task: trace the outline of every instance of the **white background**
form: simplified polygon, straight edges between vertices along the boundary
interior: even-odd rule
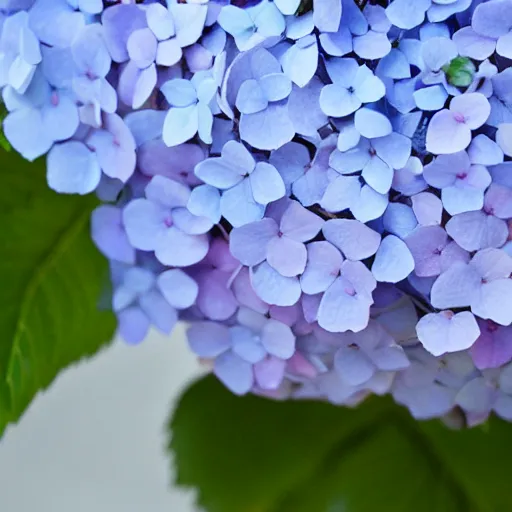
[[[201,370],[186,344],[182,328],[178,328],[170,339],[152,333],[141,345],[130,347],[118,340],[91,360],[83,362],[63,372],[48,390],[38,395],[20,422],[9,428],[0,444],[0,512],[196,512],[193,492],[176,489],[170,485],[173,479],[172,466],[165,451],[166,436],[164,426],[179,394],[190,381],[200,375]]]

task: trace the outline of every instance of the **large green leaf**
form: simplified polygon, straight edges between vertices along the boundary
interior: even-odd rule
[[[439,422],[417,422],[403,409],[388,399],[373,398],[354,409],[310,402],[276,402],[252,396],[240,398],[233,395],[211,376],[194,383],[184,394],[171,421],[171,448],[177,467],[177,484],[197,488],[199,503],[209,512],[373,512],[377,511],[410,512],[500,512],[512,510],[512,493],[508,485],[510,464],[512,460],[512,427],[493,417],[486,432],[482,428],[460,431],[450,430]]]
[[[30,164],[17,155],[0,151],[0,436],[7,423],[17,420],[37,392],[50,384],[60,370],[83,357],[93,354],[112,337],[115,325],[112,313],[98,310],[101,287],[107,275],[107,264],[94,246],[90,238],[88,225],[90,213],[96,203],[95,197],[63,196],[49,190],[46,183],[43,160]]]

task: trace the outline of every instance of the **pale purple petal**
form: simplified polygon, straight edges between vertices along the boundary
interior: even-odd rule
[[[355,260],[362,260],[375,254],[380,244],[381,239],[380,235],[359,221],[347,219],[334,219],[326,222],[323,227],[322,231],[326,239],[338,248],[348,259]]]
[[[292,201],[285,211],[281,219],[280,225],[280,229],[282,233],[296,241],[303,242],[310,240],[316,236],[324,223],[323,219],[312,212],[306,209],[297,202],[296,201]]]
[[[446,271],[441,274],[435,282],[431,291],[431,302],[433,306],[439,309],[462,307],[466,307],[470,305],[473,299],[479,291],[481,286],[481,277],[468,265],[461,262],[454,264]]]
[[[251,390],[254,380],[252,364],[242,359],[231,351],[227,351],[218,356],[215,360],[214,367],[214,372],[221,382],[233,392],[238,395],[242,395],[247,393]]]
[[[377,251],[371,270],[377,281],[384,282],[396,283],[406,278],[414,269],[415,265],[413,257],[406,244],[399,238],[394,235],[387,235],[382,241]]]
[[[266,205],[284,196],[286,191],[284,183],[282,178],[274,166],[265,162],[258,162],[255,168],[248,178],[250,182],[254,198],[257,203],[264,205]]]
[[[323,85],[321,81],[315,75],[304,88],[294,86],[288,100],[288,109],[289,117],[294,126],[296,133],[307,136],[315,136],[318,129],[327,124],[328,120],[320,107],[319,98]]]
[[[267,260],[268,264],[282,275],[286,277],[292,277],[301,274],[305,269],[307,257],[307,252],[304,244],[286,236],[276,236],[270,240],[267,246]]]
[[[170,305],[177,309],[184,309],[193,305],[198,295],[198,287],[195,281],[183,271],[178,269],[172,269],[164,272],[157,277],[157,286]]]
[[[208,252],[209,243],[208,236],[204,234],[198,235],[191,235],[187,234],[175,227],[171,227],[165,231],[162,237],[158,239],[155,249],[155,255],[160,262],[166,265],[179,267],[191,265],[198,262],[204,258]]]
[[[118,261],[129,264],[135,264],[135,250],[130,244],[122,223],[122,210],[111,205],[102,205],[94,210],[91,216],[91,237],[103,254],[109,258]]]
[[[512,310],[509,305],[509,298],[512,291],[512,279],[506,278],[482,283],[479,293],[473,299],[471,306],[472,311],[478,316],[484,319],[490,319],[501,325],[506,326],[512,324]]]
[[[275,221],[269,218],[265,218],[260,221],[249,223],[232,230],[230,236],[230,250],[234,257],[238,259],[243,264],[249,266],[253,266],[260,263],[266,259],[268,244],[273,237],[277,236],[278,231],[278,227]]]
[[[477,60],[483,61],[489,57],[494,53],[496,46],[496,40],[492,38],[476,33],[473,28],[468,26],[460,29],[453,36],[453,40],[456,44],[459,55],[463,56],[467,56]]]
[[[304,271],[300,278],[300,282],[303,292],[312,295],[325,291],[335,280],[339,273],[343,258],[339,251],[327,241],[321,241],[319,242],[313,242],[307,245],[307,263]]]
[[[255,291],[260,298],[269,304],[273,304],[281,306],[290,306],[294,304],[299,300],[301,293],[300,285],[298,279],[294,277],[285,277],[275,271],[268,263],[264,262],[251,269],[251,282]]]
[[[360,195],[361,185],[358,176],[341,176],[330,182],[326,189],[324,194],[320,201],[320,205],[328,212],[339,212],[351,208],[357,201]]]
[[[472,22],[474,30],[478,33],[488,37],[497,38],[509,32],[512,18],[512,9],[507,0],[495,0],[495,1],[479,5],[475,9]]]
[[[329,332],[344,332],[348,330],[358,332],[364,329],[368,324],[371,301],[366,294],[356,292],[352,284],[345,277],[339,277],[327,290],[322,298],[318,312],[318,324]]]
[[[470,348],[476,340],[480,334],[480,330],[472,313],[466,311],[455,314],[450,311],[444,311],[440,313],[430,313],[421,318],[417,326],[417,331],[418,337],[425,349],[435,356],[439,356],[447,352],[456,352]]]
[[[150,326],[150,322],[147,316],[137,307],[131,307],[123,310],[117,314],[118,324],[118,332],[125,342],[132,344],[138,344],[144,340],[148,332]]]
[[[223,193],[220,204],[222,215],[235,227],[239,227],[245,224],[262,219],[265,211],[265,206],[258,203],[254,200],[252,189],[248,179],[245,179],[237,185]]]
[[[372,145],[380,158],[394,169],[400,169],[406,166],[407,163],[411,154],[411,142],[410,138],[398,133],[394,133],[394,132],[384,137],[378,138],[372,140]]]
[[[165,334],[170,334],[178,320],[177,312],[159,292],[155,290],[152,290],[140,297],[139,302],[141,309],[147,316],[152,324],[161,332]]]
[[[443,203],[438,197],[431,193],[427,192],[423,192],[412,196],[412,208],[420,226],[431,226],[440,225],[443,211]]]
[[[420,226],[411,233],[405,240],[414,258],[416,274],[421,277],[427,277],[439,275],[441,271],[441,255],[448,242],[448,237],[445,231],[439,226],[430,226],[422,227]]]
[[[480,134],[474,137],[467,151],[472,164],[478,164],[487,166],[500,164],[503,160],[503,152],[499,146],[492,140],[484,134]]]
[[[486,380],[484,377],[478,377],[465,384],[456,396],[456,403],[466,411],[477,413],[484,413],[489,411],[491,407],[495,390]]]
[[[270,318],[265,324],[261,332],[261,342],[268,353],[282,359],[288,359],[295,353],[295,336],[290,328],[290,327],[279,321]]]
[[[481,370],[489,368],[498,368],[506,364],[512,360],[512,328],[500,326],[493,322],[480,320],[479,323],[481,334],[472,346],[470,352],[471,356],[476,367]]]
[[[404,350],[402,347],[394,343],[393,343],[388,346],[378,348],[369,354],[373,362],[380,371],[395,371],[402,370],[408,367],[410,363]]]
[[[427,132],[426,147],[429,152],[436,154],[448,154],[455,153],[464,149],[471,143],[471,130],[465,123],[456,121],[451,110],[442,110],[434,115],[429,124]]]
[[[334,367],[340,378],[351,386],[358,386],[365,383],[373,376],[376,369],[370,358],[358,347],[343,347],[338,350],[334,357]]]
[[[507,239],[508,235],[508,228],[505,222],[492,215],[489,215],[482,211],[473,211],[459,214],[452,217],[446,225],[446,231],[462,248],[468,251],[473,251],[490,247],[499,247],[503,245]]]
[[[467,93],[453,98],[450,104],[450,111],[455,115],[459,114],[462,115],[464,124],[472,130],[477,129],[483,125],[488,118],[491,110],[489,102],[483,94],[479,93]]]
[[[411,207],[401,203],[390,203],[385,212],[382,219],[384,229],[389,232],[401,238],[405,238],[407,236],[417,227],[418,223],[415,213]],[[413,199],[413,207],[414,205],[414,197]]]
[[[236,325],[230,329],[231,338],[232,340],[232,351],[244,360],[250,363],[254,364],[264,359],[267,353],[257,337],[254,336],[254,333],[251,329],[241,325]]]
[[[259,362],[254,365],[254,375],[256,382],[261,389],[268,390],[272,390],[277,389],[283,380],[286,365],[286,361],[277,357],[270,356]]]

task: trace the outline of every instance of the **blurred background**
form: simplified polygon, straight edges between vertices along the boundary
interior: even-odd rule
[[[203,372],[188,348],[184,336],[184,328],[176,328],[171,338],[152,333],[141,345],[131,347],[118,340],[94,357],[62,372],[50,388],[37,396],[18,424],[9,427],[0,443],[0,512],[200,512],[194,505],[194,492],[179,490],[170,484],[174,479],[172,462],[166,452],[166,422],[182,390]]]

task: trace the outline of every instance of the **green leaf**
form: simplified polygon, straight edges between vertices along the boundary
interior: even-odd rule
[[[508,474],[512,453],[511,442],[512,426],[493,417],[488,433],[480,429],[450,430],[439,422],[416,422],[407,411],[386,398],[371,398],[354,409],[313,402],[276,402],[254,396],[236,397],[210,376],[195,383],[184,393],[170,423],[171,439],[169,446],[177,466],[177,484],[198,489],[198,503],[209,512],[374,512],[378,510],[399,512],[501,512],[512,509],[512,494],[508,489]]]
[[[8,113],[8,112],[4,104],[0,102],[0,148],[8,152],[10,152],[12,148],[4,133],[3,126],[3,122]]]
[[[107,263],[94,247],[89,234],[89,216],[97,201],[92,195],[84,197],[59,195],[47,188],[43,160],[30,164],[14,153],[0,152],[0,172],[2,186],[0,192],[0,435],[8,423],[18,419],[38,391],[47,387],[60,370],[85,356],[91,355],[112,338],[115,326],[113,315],[109,312],[98,310],[98,304],[103,281],[108,275]]]

